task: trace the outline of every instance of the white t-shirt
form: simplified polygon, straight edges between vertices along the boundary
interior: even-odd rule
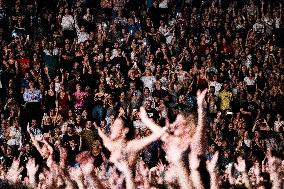
[[[75,21],[72,15],[64,15],[62,18],[62,20],[61,25],[63,30],[73,30],[75,26]]]
[[[260,23],[255,23],[253,26],[253,31],[257,32],[258,33],[264,33],[264,25]]]
[[[169,0],[164,0],[162,1],[161,1],[160,5],[159,3],[159,8],[168,8],[168,4]]]
[[[81,43],[82,41],[82,43],[88,40],[89,40],[89,34],[86,32],[79,32],[77,33],[78,39],[77,44]]]
[[[209,86],[210,87],[214,87],[215,88],[215,92],[214,95],[218,96],[222,86],[223,85],[217,82],[218,81],[214,81],[210,83]]]
[[[164,35],[164,37],[167,32],[167,26],[165,25],[164,27],[160,26],[159,28],[159,32],[163,35]]]
[[[8,145],[20,145],[22,138],[21,130],[19,129],[14,128],[16,127],[11,127],[10,130],[10,135],[9,133],[10,138],[7,142]]]
[[[153,91],[153,86],[156,80],[157,79],[153,76],[142,76],[140,80],[143,82],[144,87],[148,87],[151,92]]]
[[[146,128],[145,125],[146,124],[144,124],[139,120],[135,120],[134,122],[133,120],[133,125],[135,129],[145,129]]]
[[[244,80],[244,81],[246,84],[247,85],[255,85],[255,78],[251,79],[249,77],[245,77]]]

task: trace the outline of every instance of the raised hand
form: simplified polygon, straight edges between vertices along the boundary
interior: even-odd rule
[[[237,168],[235,169],[241,173],[245,173],[246,171],[246,164],[245,160],[241,157],[238,157],[237,159],[237,163],[234,163],[234,167]]]
[[[16,157],[13,161],[12,165],[8,171],[6,177],[6,179],[14,183],[17,182],[18,179],[21,172],[22,172],[23,168],[24,167],[20,167],[20,161],[19,157],[17,160]]]
[[[34,158],[30,158],[27,163],[26,165],[27,173],[29,177],[34,176],[35,176],[36,172],[38,171],[39,165],[36,165],[35,160]]]
[[[205,99],[206,93],[207,93],[207,89],[205,89],[202,91],[198,90],[197,93],[197,102],[198,106],[202,106]]]
[[[219,152],[215,152],[215,154],[214,154],[212,159],[210,160],[212,161],[207,161],[206,164],[207,170],[211,173],[216,172],[218,159],[219,155]]]
[[[141,160],[139,163],[139,171],[141,175],[145,178],[147,178],[147,177],[149,173],[149,169],[150,168],[146,167],[145,162]]]
[[[26,165],[27,173],[27,174],[29,178],[29,183],[34,187],[36,186],[36,182],[35,177],[37,170],[38,172],[39,165],[36,165],[35,160],[34,158],[30,158],[27,163]]]
[[[139,115],[141,120],[144,120],[149,119],[149,118],[146,111],[144,107],[142,107],[141,106]]]
[[[281,159],[278,158],[274,156],[273,157],[270,151],[267,156],[268,162],[268,171],[271,177],[273,177],[270,179],[280,179],[278,178],[279,174],[279,167],[281,167],[282,163]]]
[[[74,182],[79,182],[83,180],[83,174],[80,168],[69,167],[71,168],[68,169],[71,180],[76,181]]]
[[[159,134],[157,133],[163,134],[167,128],[168,127],[163,127],[163,128],[157,125],[153,120],[149,118],[147,113],[144,107],[141,107],[140,110],[140,118],[143,123],[154,133],[155,133]]]

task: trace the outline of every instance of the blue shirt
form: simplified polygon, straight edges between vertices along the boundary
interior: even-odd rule
[[[36,89],[32,90],[28,89],[24,92],[23,97],[25,102],[40,102],[42,99],[42,95],[40,90],[38,89]]]

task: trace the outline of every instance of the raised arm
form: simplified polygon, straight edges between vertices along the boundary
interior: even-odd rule
[[[146,111],[144,107],[141,107],[140,110],[140,118],[141,120],[145,125],[146,126],[153,132],[156,132],[161,130],[161,127],[156,124],[153,120],[149,118]]]
[[[198,115],[198,119],[196,131],[194,135],[193,134],[193,138],[191,146],[194,147],[192,150],[195,150],[196,155],[203,155],[205,152],[205,142],[206,138],[204,122],[205,120],[205,113],[203,108],[203,104],[205,100],[205,96],[207,92],[207,89],[206,89],[201,92],[199,90],[197,93]]]
[[[40,146],[38,142],[30,131],[29,129],[29,125],[27,129],[28,131],[28,132],[30,135],[31,140],[33,145],[41,155],[43,158],[44,156],[44,155]]]
[[[102,140],[104,145],[109,151],[113,151],[115,147],[113,144],[114,144],[112,140],[104,133],[102,131],[100,128],[96,128],[98,129],[98,133]]]
[[[218,184],[218,180],[219,174],[217,167],[218,158],[219,154],[220,153],[216,152],[215,153],[213,156],[213,157],[210,162],[206,162],[207,169],[210,175],[210,188],[213,189],[218,189],[220,188]]]
[[[190,166],[192,182],[195,188],[204,189],[204,187],[201,179],[201,175],[199,170],[200,162],[200,156],[204,155],[205,151],[205,143],[206,137],[204,125],[204,115],[205,113],[203,109],[203,104],[204,102],[207,89],[206,89],[201,92],[199,90],[197,93],[198,115],[197,127],[195,133],[193,136],[190,146],[191,146],[191,152],[189,155]]]
[[[269,166],[268,171],[270,175],[270,178],[272,182],[272,189],[279,189],[283,188],[281,186],[281,179],[282,181],[279,171],[280,171],[279,167],[281,167],[281,159],[279,159],[271,155],[271,153],[268,153],[268,157],[267,155],[268,160],[268,164]]]
[[[144,108],[141,108],[140,111],[140,116],[142,121],[152,132],[152,134],[148,136],[138,140],[136,139],[133,140],[128,142],[127,147],[128,150],[132,152],[138,152],[153,142],[157,140],[164,134],[165,134],[166,128],[167,127],[162,128],[160,127],[156,124],[150,119],[148,117],[146,112]]]

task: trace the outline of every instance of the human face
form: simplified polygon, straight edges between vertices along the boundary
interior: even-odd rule
[[[174,134],[175,136],[179,136],[183,135],[184,132],[186,127],[186,121],[184,117],[185,116],[183,116],[179,114],[176,119],[173,123],[172,125],[172,129],[174,129]]]
[[[87,121],[86,126],[87,129],[90,129],[92,125],[91,126],[91,121]]]
[[[131,83],[130,85],[130,89],[133,90],[135,90],[136,87],[134,83]]]
[[[122,120],[118,118],[117,118],[111,126],[111,133],[110,138],[113,140],[115,140],[125,137],[126,131],[124,127],[124,124]]]
[[[29,82],[29,86],[32,90],[34,87],[34,83],[33,82]]]
[[[49,156],[49,151],[46,145],[45,144],[42,148],[42,155],[44,159],[47,159]]]
[[[32,120],[31,122],[31,126],[34,127],[36,126],[36,120]]]
[[[247,95],[247,100],[250,101],[252,100],[252,95],[250,94]]]
[[[146,69],[145,71],[145,75],[148,76],[152,75],[151,74],[151,73],[150,69]]]
[[[101,146],[99,142],[100,141],[97,141],[93,144],[92,149],[92,154],[96,156],[100,154],[102,146],[101,148]]]

